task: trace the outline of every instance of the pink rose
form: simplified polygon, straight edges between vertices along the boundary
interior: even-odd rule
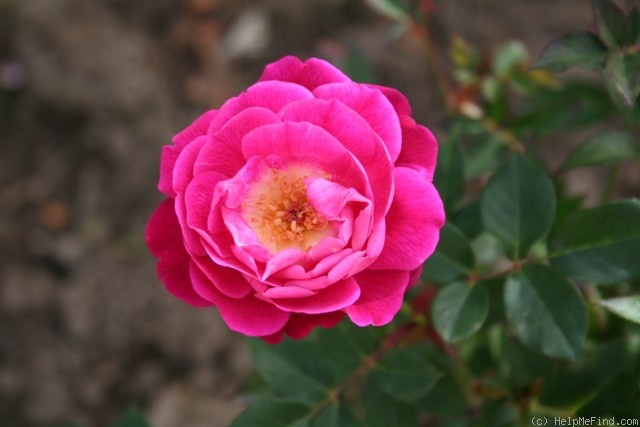
[[[230,329],[276,343],[286,334],[296,339],[306,336],[315,326],[332,327],[346,314],[358,326],[387,324],[400,309],[406,289],[417,282],[423,262],[433,252],[445,220],[442,202],[432,183],[437,154],[437,142],[428,129],[415,123],[407,99],[395,89],[356,83],[327,62],[313,58],[303,62],[290,56],[268,65],[259,81],[218,109],[209,111],[172,139],[175,144],[163,147],[158,189],[167,196],[150,219],[146,231],[147,244],[158,261],[158,274],[171,294],[194,306],[216,306]]]

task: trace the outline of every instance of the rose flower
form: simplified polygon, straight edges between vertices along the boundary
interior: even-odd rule
[[[356,83],[327,62],[313,58],[304,62],[291,56],[268,65],[258,82],[217,109],[208,111],[180,133],[162,150],[159,189],[166,196],[147,224],[146,239],[151,253],[158,258],[157,273],[171,294],[194,306],[216,306],[230,329],[274,343],[280,341],[285,334],[297,339],[305,336],[316,326],[333,327],[346,315],[359,326],[388,324],[399,310],[406,290],[417,282],[423,262],[433,252],[445,219],[442,202],[432,183],[437,154],[437,143],[431,132],[411,119],[411,109],[404,95],[391,88]]]

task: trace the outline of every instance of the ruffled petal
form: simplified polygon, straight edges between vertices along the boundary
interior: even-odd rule
[[[178,149],[182,149],[194,140],[199,137],[207,134],[207,131],[211,123],[218,113],[218,110],[210,110],[198,117],[198,118],[182,131],[173,137],[173,142]]]
[[[214,287],[208,287],[209,279],[195,265],[190,270],[191,278],[198,289],[208,289],[208,297],[218,308],[223,319],[232,330],[250,336],[267,336],[275,333],[281,330],[286,324],[289,319],[290,314],[279,309],[272,304],[256,298],[251,294],[243,298],[238,299],[230,298],[221,293]]]
[[[285,311],[300,313],[313,314],[325,313],[343,309],[354,303],[360,295],[360,289],[356,281],[352,278],[348,278],[319,291],[312,296],[300,298],[281,298],[269,300],[276,306]]]
[[[296,313],[292,313],[291,317],[284,330],[285,333],[294,339],[300,339],[305,337],[316,327],[331,328],[337,325],[341,321],[344,316],[344,312],[340,311],[334,311],[336,312],[325,313],[314,315]]]
[[[367,121],[373,130],[380,136],[388,151],[391,162],[395,162],[401,150],[402,142],[402,136],[399,118],[391,103],[380,90],[374,89],[361,84],[347,83],[337,83],[320,86],[312,92],[316,97],[327,100],[334,99],[338,100],[356,112]]]
[[[443,204],[434,186],[418,171],[404,167],[399,167],[394,171],[396,187],[394,199],[386,218],[386,235],[384,247],[380,255],[371,268],[378,270],[391,269],[412,270],[417,268],[433,253],[438,241],[440,228],[444,225],[445,219]]]
[[[394,317],[400,309],[408,283],[410,273],[408,271],[394,270],[386,270],[374,271],[366,270],[354,276],[361,288],[361,294],[359,299],[352,305],[346,308],[345,311],[353,323],[359,326],[366,326],[370,325],[379,326],[389,323]]]
[[[247,296],[253,289],[241,273],[234,269],[221,266],[217,264],[207,257],[192,257],[198,267],[206,276],[209,280],[209,283],[203,280],[193,282],[194,290],[203,298],[209,300],[216,299],[212,292],[213,287],[228,297],[237,299]]]
[[[190,258],[183,245],[181,231],[174,209],[174,200],[166,199],[158,207],[150,219],[145,231],[146,242],[152,254],[158,258],[157,273],[167,290],[174,296],[193,306],[201,307],[213,305],[208,301],[202,298],[193,290],[189,274],[190,264]]]
[[[402,150],[396,162],[396,166],[404,166],[414,168],[423,171],[427,179],[432,181],[434,174],[437,160],[438,146],[436,139],[429,129],[423,126],[416,124],[414,120],[406,116],[403,120],[402,134],[403,132],[403,145]]]
[[[241,142],[244,136],[252,130],[261,126],[281,122],[280,118],[272,111],[263,107],[249,107],[233,117],[218,131],[212,134],[209,142],[201,149],[194,166],[194,175],[208,171],[215,171],[223,174],[228,177],[234,176],[243,166],[246,162],[241,150]]]
[[[294,83],[279,81],[264,81],[255,84],[248,88],[246,92],[225,102],[212,122],[209,129],[209,133],[212,134],[221,129],[231,119],[237,115],[242,111],[251,107],[263,107],[276,113],[286,105],[297,100],[314,98],[309,90],[302,86]]]
[[[350,82],[351,80],[343,73],[338,69],[326,61],[315,58],[311,58],[303,62],[296,57],[291,56],[287,56],[277,61],[267,65],[259,81],[276,80],[290,82],[298,84],[312,90],[318,86],[329,83],[336,82]]]

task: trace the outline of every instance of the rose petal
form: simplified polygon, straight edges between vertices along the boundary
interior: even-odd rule
[[[211,139],[200,151],[194,167],[194,175],[208,171],[215,171],[230,177],[234,176],[243,166],[246,161],[242,155],[241,146],[242,138],[249,132],[254,129],[267,124],[280,123],[280,118],[275,113],[265,107],[249,107],[233,117],[218,131],[211,135]]]
[[[203,298],[209,300],[216,299],[211,293],[213,287],[228,297],[237,299],[247,296],[253,289],[241,273],[234,269],[221,266],[217,264],[207,257],[192,257],[198,267],[206,276],[209,280],[209,283],[203,280],[193,282],[194,290]]]
[[[409,271],[391,270],[386,270],[374,271],[366,270],[354,276],[360,286],[361,290],[360,298],[352,305],[345,308],[345,311],[353,323],[359,326],[366,326],[370,325],[379,326],[389,323],[401,308],[402,303],[407,286],[409,277]]]
[[[418,171],[404,167],[395,168],[395,176],[396,190],[393,202],[386,218],[386,237],[384,247],[380,255],[371,268],[378,270],[393,269],[412,270],[419,267],[434,250],[438,241],[440,228],[444,225],[445,219],[443,204],[436,190],[430,182]]]
[[[354,278],[348,278],[319,291],[314,296],[303,298],[281,298],[269,300],[282,310],[300,313],[314,314],[325,313],[343,309],[347,307],[357,300],[360,295],[360,289]]]
[[[296,57],[291,56],[287,56],[277,61],[267,65],[259,81],[277,80],[282,81],[293,82],[312,90],[318,86],[328,83],[337,82],[350,82],[351,80],[343,73],[338,69],[329,63],[323,60],[315,58],[311,58],[304,62]]]
[[[231,329],[249,336],[265,336],[273,334],[281,330],[286,324],[289,319],[290,314],[279,309],[272,304],[263,301],[256,298],[252,294],[240,299],[235,299],[225,296],[214,287],[207,287],[209,280],[195,265],[190,270],[191,278],[198,289],[208,288],[210,300],[217,306],[223,319]]]
[[[180,150],[197,138],[206,134],[211,122],[217,116],[218,112],[217,110],[209,110],[200,116],[185,129],[173,137],[173,142]]]
[[[292,313],[291,317],[284,330],[285,333],[294,339],[300,339],[305,337],[316,327],[331,328],[337,325],[345,315],[342,311],[336,311],[334,312],[313,315],[298,313]]]
[[[380,91],[361,84],[345,83],[333,83],[317,87],[312,93],[317,97],[323,99],[337,99],[355,111],[369,123],[371,127],[380,137],[387,148],[391,161],[395,162],[400,152],[402,144],[402,137],[400,124],[398,116],[391,103]]]
[[[309,90],[297,84],[293,83],[278,81],[266,81],[259,82],[249,87],[247,91],[236,97],[230,99],[219,109],[219,113],[211,123],[208,133],[212,134],[218,131],[231,119],[237,115],[243,110],[253,107],[264,107],[276,113],[286,105],[297,100],[314,98]]]
[[[426,178],[431,181],[434,175],[437,159],[438,147],[436,139],[433,135],[427,128],[417,124],[411,118],[407,117],[403,120],[403,143],[402,150],[396,162],[396,166],[403,166],[415,168],[424,171]]]
[[[197,138],[183,149],[180,153],[176,161],[173,172],[173,188],[176,193],[183,192],[189,183],[193,178],[193,174],[194,164],[201,149],[206,144],[208,137],[206,136],[202,136]]]
[[[165,199],[156,210],[150,219],[145,231],[146,242],[153,255],[158,258],[157,273],[167,290],[174,296],[194,306],[202,307],[211,305],[211,303],[202,298],[193,290],[189,276],[190,258],[182,243],[181,230],[174,211],[174,201],[170,199]]]

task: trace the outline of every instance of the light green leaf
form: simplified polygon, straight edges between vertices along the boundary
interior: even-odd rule
[[[611,284],[626,281],[640,276],[640,201],[633,199],[624,201],[619,201],[596,207],[579,211],[569,215],[556,226],[551,234],[551,264],[564,274],[582,280],[599,284]]]
[[[535,68],[544,68],[556,72],[561,72],[576,66],[584,66],[589,68],[600,69],[605,63],[607,50],[600,40],[595,34],[587,32],[567,34],[553,40],[546,46],[541,55],[534,65]]]
[[[452,283],[440,291],[437,295],[432,306],[432,314],[435,328],[447,342],[457,342],[469,337],[479,330],[486,318],[489,310],[489,302],[488,295],[484,287],[480,285],[471,286],[460,283]]]
[[[640,155],[640,145],[630,134],[620,131],[611,131],[594,137],[590,139],[584,144],[579,147],[568,156],[560,169],[566,169],[612,163],[635,157]]]
[[[528,53],[523,43],[519,41],[511,41],[499,49],[493,59],[492,67],[496,75],[500,77],[503,77],[509,73],[513,68],[522,63],[528,58]]]
[[[529,346],[549,356],[572,359],[576,359],[581,353],[587,330],[587,317],[585,307],[582,299],[574,287],[564,277],[546,265],[526,265],[520,272],[510,275],[505,286],[505,307],[508,323],[519,339]]]
[[[300,403],[282,400],[263,400],[249,407],[246,411],[242,413],[231,423],[230,427],[309,427],[309,419],[311,415],[311,408]]]
[[[364,400],[365,418],[367,427],[418,427],[418,412],[415,407],[406,403],[391,399],[372,384],[368,384],[364,391]]]
[[[420,345],[404,348],[395,348],[386,353],[374,368],[371,377],[377,387],[395,399],[408,402],[414,401],[428,392],[435,384],[442,374],[429,360],[425,346]]]
[[[440,283],[447,283],[469,274],[474,264],[474,255],[470,243],[464,234],[455,226],[448,221],[440,231],[440,239],[436,251],[424,264],[423,277],[429,281]]]
[[[604,307],[623,318],[636,323],[640,323],[640,295],[633,295],[635,296],[622,297],[599,301],[598,304]]]
[[[481,195],[480,204],[482,219],[486,229],[506,244],[512,255],[513,259],[517,260],[524,256],[533,244],[545,236],[553,223],[556,203],[555,190],[549,176],[533,165],[519,154],[513,154],[509,162],[492,177]]]
[[[627,107],[632,108],[635,104],[636,99],[640,94],[640,53],[629,54],[625,55],[615,52],[609,54],[605,70],[605,76],[609,83],[609,87],[616,91],[616,94],[620,96]]]

